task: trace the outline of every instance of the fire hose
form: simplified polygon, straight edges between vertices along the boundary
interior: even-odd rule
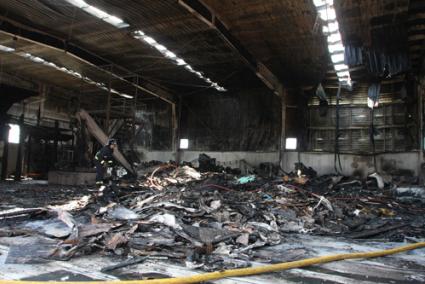
[[[110,282],[103,281],[73,282],[59,282],[49,281],[48,284],[106,284],[166,284],[196,283],[220,279],[230,277],[235,277],[248,276],[274,272],[291,269],[332,262],[341,260],[354,259],[361,259],[379,257],[395,254],[421,248],[425,248],[425,242],[419,242],[417,243],[389,249],[370,252],[364,252],[337,254],[333,255],[317,257],[294,261],[248,268],[233,269],[213,272],[181,277],[149,280],[108,281]],[[46,282],[40,281],[3,280],[0,280],[0,284],[46,284]]]

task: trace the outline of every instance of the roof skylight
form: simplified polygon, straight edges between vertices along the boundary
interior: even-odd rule
[[[0,45],[0,51],[17,54],[16,55],[31,61],[35,63],[44,65],[50,67],[79,79],[81,79],[87,83],[95,86],[105,91],[109,91],[120,96],[124,98],[131,99],[133,98],[133,96],[120,92],[114,89],[109,90],[107,86],[103,83],[95,81],[88,77],[84,76],[80,73],[71,69],[69,69],[63,66],[60,66],[54,63],[40,57],[25,52],[17,51],[13,48],[7,47],[9,46]]]
[[[187,63],[186,64],[185,60],[178,58],[176,61],[177,65],[186,65]]]
[[[170,51],[165,51],[165,56],[170,58],[173,59],[177,57],[176,54]]]
[[[12,48],[2,45],[0,45],[0,51],[6,52],[11,53],[9,52],[14,52],[15,50],[16,49]]]
[[[203,80],[218,91],[223,92],[227,90],[216,83],[212,82],[210,78],[204,76],[202,72],[196,70],[191,66],[183,59],[178,57],[175,53],[167,49],[164,45],[160,44],[153,38],[147,35],[141,30],[133,31],[133,37],[141,41],[145,42],[159,51],[165,57],[170,59],[174,61],[177,65],[184,66],[185,69],[194,74],[198,77]]]
[[[336,54],[332,54],[331,57],[332,62],[335,63],[343,62],[344,60],[344,54],[342,53],[338,53]]]
[[[344,59],[344,53],[345,49],[342,43],[342,39],[339,30],[339,25],[336,18],[336,13],[333,4],[334,0],[312,0],[320,17],[324,21],[323,28],[323,32],[327,37],[328,49],[331,56],[331,59],[339,81],[344,84],[350,85],[352,84],[348,66],[343,63]]]
[[[157,50],[161,52],[166,50],[166,47],[160,44],[157,44],[153,46],[157,49]]]
[[[348,70],[348,66],[345,64],[338,64],[334,65],[335,70],[338,71],[344,70]]]
[[[155,41],[152,37],[146,36],[142,37],[142,39],[147,43],[154,46],[156,43],[157,45],[156,39]]]
[[[87,3],[83,0],[63,0],[65,1],[72,5],[77,7],[94,16],[118,28],[124,28],[129,26],[129,24],[125,23],[123,20],[100,9]]]
[[[160,52],[166,57],[174,61],[178,66],[183,66],[190,72],[195,73],[198,77],[202,79],[213,87],[218,91],[226,91],[225,87],[222,87],[217,84],[213,85],[210,79],[203,76],[201,72],[195,70],[189,65],[183,59],[178,57],[176,54],[169,50],[163,45],[158,43],[155,39],[151,37],[146,35],[143,31],[139,30],[133,32],[133,37],[137,39],[145,42],[155,48]],[[77,7],[94,16],[118,28],[122,28],[129,27],[129,25],[121,19],[115,16],[111,15],[104,11],[94,6],[90,5],[83,0],[64,0],[72,5]]]

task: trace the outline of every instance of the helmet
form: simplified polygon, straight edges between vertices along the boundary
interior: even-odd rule
[[[117,144],[117,140],[113,138],[111,138],[109,139],[108,140],[106,145],[109,145],[107,146],[115,144],[116,145]]]

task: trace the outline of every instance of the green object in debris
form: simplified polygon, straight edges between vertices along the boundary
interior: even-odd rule
[[[237,182],[239,184],[244,184],[255,181],[256,177],[255,175],[247,175],[249,176],[244,176],[238,179]]]

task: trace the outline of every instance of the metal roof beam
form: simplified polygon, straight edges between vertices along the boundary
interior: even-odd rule
[[[274,91],[275,94],[279,96],[282,94],[283,86],[279,80],[268,67],[254,57],[243,45],[237,38],[232,35],[226,25],[221,21],[216,13],[201,0],[179,0],[178,3],[202,21],[212,28],[216,29],[222,37],[233,49],[237,51],[240,56],[250,69],[254,71],[258,78],[260,78],[267,87]]]
[[[16,38],[20,38],[38,44],[51,49],[63,51],[81,61],[81,62],[97,69],[102,73],[106,73],[114,78],[124,82],[144,92],[161,99],[171,104],[174,104],[175,100],[174,96],[156,85],[154,91],[147,88],[128,80],[123,76],[113,73],[102,66],[114,66],[115,70],[120,70],[128,75],[137,77],[138,75],[127,69],[106,59],[99,56],[92,52],[80,47],[61,38],[25,25],[0,15],[1,22],[0,25],[0,32],[4,33]],[[151,83],[149,87],[154,87]]]

